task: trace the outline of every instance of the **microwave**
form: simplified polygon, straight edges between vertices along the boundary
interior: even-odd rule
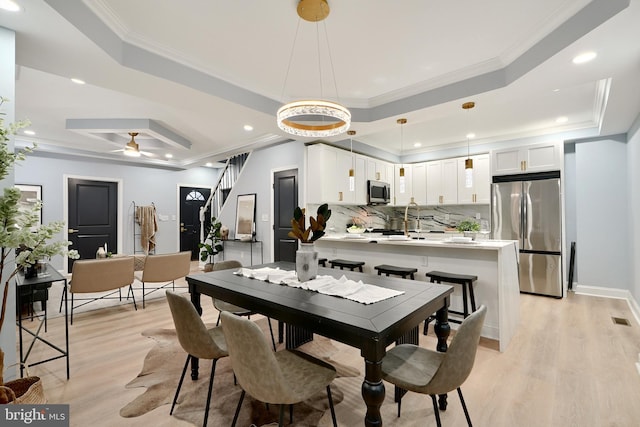
[[[389,204],[391,195],[390,184],[386,182],[371,180],[367,180],[367,193],[368,199],[367,203],[371,205]]]

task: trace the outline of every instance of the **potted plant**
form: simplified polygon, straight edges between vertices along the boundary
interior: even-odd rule
[[[7,304],[9,288],[20,269],[31,269],[37,264],[38,260],[51,258],[52,256],[65,253],[70,242],[66,241],[51,241],[55,235],[61,231],[64,224],[60,222],[54,222],[44,225],[39,224],[38,212],[41,204],[37,203],[27,210],[19,210],[20,191],[15,188],[5,188],[3,193],[0,197],[0,277],[3,281],[2,303],[0,317],[0,331],[4,325],[7,314]],[[9,135],[15,135],[18,130],[29,125],[27,121],[18,121],[5,127],[3,117],[4,113],[0,112],[0,181],[7,177],[16,162],[24,159],[26,154],[32,151],[33,146],[21,151],[14,152],[8,148]],[[0,347],[0,385],[9,387],[18,380],[4,384],[4,353]],[[8,403],[12,398],[4,388],[0,386],[0,404]],[[69,257],[77,258],[77,251],[69,251]],[[0,106],[7,100],[0,96]],[[13,320],[8,323],[11,327],[15,327]],[[13,315],[13,307],[8,312]]]
[[[201,261],[206,263],[203,271],[208,272],[212,271],[214,260],[214,256],[223,250],[221,229],[223,225],[212,216],[208,234],[204,242],[197,245],[201,249],[200,256]]]
[[[476,233],[480,231],[480,225],[476,220],[471,219],[461,221],[457,226],[456,229],[461,232],[467,237],[471,237],[475,240]]]
[[[313,246],[313,242],[324,236],[325,232],[326,224],[331,215],[331,211],[328,207],[328,204],[323,204],[318,207],[316,218],[309,217],[309,227],[306,227],[305,214],[305,210],[298,207],[294,210],[294,216],[291,221],[292,229],[287,236],[300,240],[300,249],[296,251],[296,269],[298,280],[302,282],[316,278],[318,268],[317,259],[317,253]]]

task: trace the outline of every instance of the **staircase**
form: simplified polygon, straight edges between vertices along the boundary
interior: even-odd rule
[[[219,177],[216,185],[209,198],[200,211],[200,220],[201,224],[200,231],[200,241],[204,241],[204,237],[206,236],[208,229],[204,228],[209,224],[205,224],[205,214],[209,209],[212,217],[218,218],[219,214],[223,207],[227,197],[238,178],[250,154],[251,153],[242,153],[229,158],[226,162],[224,167]]]

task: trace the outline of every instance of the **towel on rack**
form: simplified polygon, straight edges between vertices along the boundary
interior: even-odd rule
[[[155,249],[156,243],[155,233],[158,229],[155,205],[149,206],[136,206],[135,216],[136,222],[140,225],[141,245],[146,255],[147,254]]]

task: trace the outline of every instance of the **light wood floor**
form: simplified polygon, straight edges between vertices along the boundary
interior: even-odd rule
[[[521,294],[521,324],[506,352],[499,354],[490,343],[482,343],[471,375],[462,388],[475,426],[580,426],[640,426],[640,376],[636,367],[640,351],[640,330],[625,301],[572,294],[561,300]],[[70,328],[71,358],[71,380],[66,380],[63,359],[32,367],[31,373],[42,377],[49,403],[70,403],[71,426],[190,426],[169,416],[167,405],[141,417],[126,419],[119,416],[119,409],[142,393],[141,389],[125,389],[124,385],[138,374],[144,357],[153,344],[152,340],[141,336],[139,332],[152,327],[173,327],[166,301],[162,298],[148,302],[146,309],[135,312],[131,305],[78,314]],[[390,417],[384,420],[386,426],[435,425],[430,398],[410,393],[403,400],[403,418]],[[361,398],[357,393],[336,406],[339,425],[347,426],[362,425],[364,409]],[[457,395],[449,394],[449,408],[443,415],[443,426],[462,426],[465,422]],[[357,350],[342,345],[338,361],[351,363],[363,372],[362,360]],[[50,319],[47,337],[56,342],[63,337],[62,318]],[[632,326],[615,325],[611,316],[628,318]],[[211,306],[204,314],[205,322],[215,322],[216,314]],[[434,347],[435,339],[431,336],[421,340],[422,345]],[[389,385],[385,405],[394,405]],[[420,419],[419,423],[405,420]],[[36,348],[33,358],[39,357]]]

